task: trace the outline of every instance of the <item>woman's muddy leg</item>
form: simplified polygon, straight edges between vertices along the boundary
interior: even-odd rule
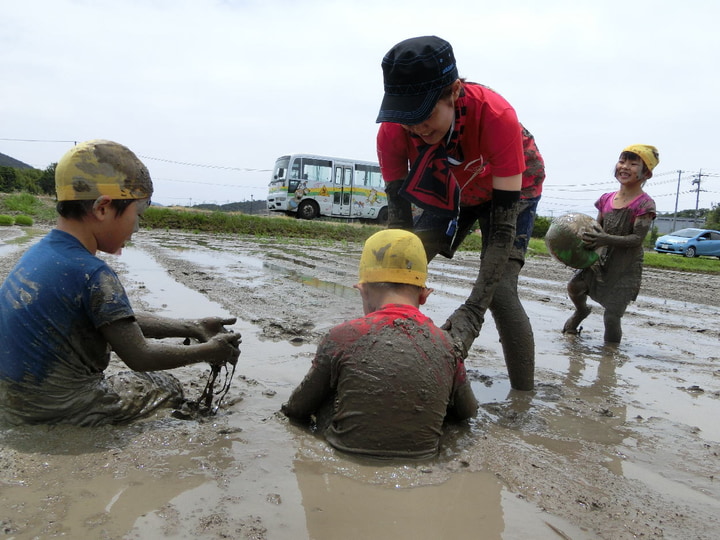
[[[579,334],[578,328],[580,324],[591,312],[591,308],[587,305],[588,291],[585,283],[579,273],[573,276],[567,286],[568,294],[575,308],[574,312],[571,316],[565,323],[562,330],[563,333],[574,334]]]
[[[514,260],[509,260],[507,267],[507,271],[496,288],[490,308],[498,330],[512,389],[528,391],[534,389],[534,358],[535,352],[533,331],[528,317],[518,297],[517,288],[518,275],[521,268],[521,262]]]

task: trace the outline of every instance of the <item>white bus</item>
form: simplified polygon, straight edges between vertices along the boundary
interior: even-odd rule
[[[281,212],[308,220],[321,216],[366,220],[374,220],[383,225],[387,223],[388,216],[387,199],[384,189],[384,183],[378,163],[307,154],[293,154],[279,157],[276,161],[269,186],[267,201],[268,210]]]

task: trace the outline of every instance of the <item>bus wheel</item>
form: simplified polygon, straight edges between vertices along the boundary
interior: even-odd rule
[[[313,201],[305,200],[300,203],[297,210],[297,217],[301,219],[311,220],[317,217],[319,213],[318,209],[316,205]]]
[[[388,222],[388,211],[387,207],[384,207],[379,211],[377,219],[377,224],[382,226],[386,226]]]

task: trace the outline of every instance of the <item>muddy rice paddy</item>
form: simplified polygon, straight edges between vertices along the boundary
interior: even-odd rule
[[[520,278],[521,297],[532,320],[536,339],[536,392],[510,391],[495,327],[490,316],[466,363],[481,407],[478,417],[467,424],[448,427],[439,457],[423,462],[361,460],[334,450],[319,436],[288,423],[277,411],[307,370],[319,339],[330,326],[362,313],[354,288],[361,245],[202,235],[173,231],[141,231],[120,257],[103,255],[120,274],[136,308],[182,319],[221,314],[239,317],[234,328],[243,334],[242,354],[228,394],[218,415],[187,420],[167,410],[132,425],[97,428],[37,426],[0,431],[0,534],[7,538],[162,539],[166,538],[307,539],[612,539],[651,538],[714,539],[720,537],[720,277],[647,270],[640,296],[623,319],[624,341],[617,347],[604,346],[601,310],[596,306],[579,337],[559,333],[572,308],[564,288],[572,272],[553,260],[539,257],[529,260]],[[478,254],[460,254],[453,260],[438,258],[430,266],[429,286],[436,288],[424,310],[439,324],[463,301],[477,272]],[[207,374],[206,367],[196,366],[175,370],[189,397],[200,396]],[[0,278],[4,278],[28,243],[0,245]],[[19,234],[19,228],[3,229],[0,238]]]

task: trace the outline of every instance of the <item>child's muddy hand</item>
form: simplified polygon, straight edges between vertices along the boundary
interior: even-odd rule
[[[216,364],[223,365],[228,362],[232,365],[236,365],[240,352],[239,346],[241,342],[241,334],[230,332],[215,335],[209,342],[214,345],[214,353],[208,361],[211,364]]]
[[[607,240],[608,236],[605,232],[588,231],[582,234],[582,239],[583,243],[590,249],[595,249],[607,245]]]
[[[197,322],[198,334],[197,339],[202,342],[206,342],[216,335],[222,333],[230,332],[224,327],[235,324],[238,318],[234,317],[228,318],[214,317],[208,317],[201,319]]]

